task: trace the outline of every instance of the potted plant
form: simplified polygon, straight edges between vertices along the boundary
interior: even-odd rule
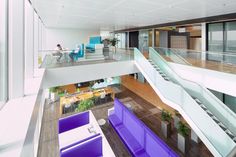
[[[87,110],[94,106],[94,101],[91,99],[88,99],[80,101],[80,103],[79,103],[77,108],[76,109],[77,112],[82,112]]]
[[[116,47],[118,41],[120,41],[116,38],[112,38],[114,39],[110,39],[110,42],[111,46],[115,47],[114,48],[114,52],[116,53]]]
[[[188,128],[187,124],[180,121],[178,125],[178,130],[177,128],[178,134],[178,148],[182,153],[186,153],[188,151],[189,141],[189,133],[190,129]]]
[[[60,87],[52,87],[49,89],[50,95],[50,99],[53,101],[55,101],[59,92],[60,92]]]
[[[181,119],[181,114],[177,111],[175,109],[175,113],[173,118],[174,120],[174,127],[177,128],[178,128],[178,125]]]
[[[172,117],[171,113],[165,110],[162,110],[161,117],[161,128],[162,132],[165,137],[165,138],[169,138],[171,133],[171,121]]]

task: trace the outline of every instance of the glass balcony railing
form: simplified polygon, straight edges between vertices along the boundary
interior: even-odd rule
[[[193,82],[185,80],[179,77],[163,58],[160,54],[156,52],[153,48],[149,48],[149,62],[136,48],[135,53],[135,61],[139,69],[143,74],[150,84],[152,85],[163,101],[176,109],[180,111],[181,114],[184,114],[186,119],[189,124],[196,132],[201,139],[213,154],[215,156],[226,156],[230,154],[232,150],[236,147],[236,144],[233,137],[229,136],[227,130],[235,135],[236,131],[236,127],[235,123],[236,119],[236,115],[226,106],[205,88]],[[165,81],[156,68],[157,66],[169,79],[169,81]],[[203,109],[196,100],[197,100],[207,108],[207,110]],[[180,58],[176,58],[177,56],[173,57],[179,62],[185,62]],[[217,119],[219,122],[217,123],[213,118]],[[226,127],[226,129],[222,129],[222,125]],[[212,114],[213,113],[212,117],[208,114]]]
[[[133,60],[133,49],[107,49],[104,53],[104,49],[97,49],[96,52],[85,52],[83,56],[79,56],[79,55],[74,53],[75,57],[72,56],[73,50],[66,50],[58,52],[54,50],[41,51],[40,54],[39,58],[43,58],[42,64],[40,64],[41,69],[42,68],[53,68],[70,66],[83,65],[91,64],[104,63],[111,62],[124,61]]]
[[[179,49],[161,48],[154,48],[166,61],[171,62],[193,66],[212,70],[229,73],[234,74],[236,74],[236,53],[216,52],[211,52],[207,51],[205,52],[201,52],[190,50]]]

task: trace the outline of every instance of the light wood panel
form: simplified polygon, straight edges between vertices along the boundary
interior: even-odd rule
[[[148,83],[142,83],[135,79],[131,76],[125,75],[127,76],[122,76],[121,79],[122,85],[124,86],[139,96],[143,98],[143,99],[157,107],[157,108],[162,109],[168,110],[169,112],[174,113],[174,109],[170,107],[164,103],[163,103],[159,97]]]

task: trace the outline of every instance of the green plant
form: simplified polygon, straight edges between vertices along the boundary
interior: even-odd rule
[[[51,87],[49,90],[49,92],[54,93],[60,93],[61,91],[60,87]]]
[[[190,129],[188,128],[187,124],[182,122],[181,120],[178,125],[178,130],[177,128],[178,133],[185,137],[189,135],[189,133]]]
[[[106,46],[107,45],[116,46],[116,45],[119,40],[117,38],[113,38],[111,39],[105,39],[101,42]]]
[[[81,102],[79,103],[77,109],[76,107],[76,111],[80,112],[85,111],[89,109],[94,106],[94,100],[90,99],[86,99],[86,100],[79,101]]]
[[[175,116],[180,117],[181,117],[181,114],[177,111],[175,109]]]
[[[110,43],[112,46],[116,46],[116,45],[119,40],[116,38],[112,38],[114,39],[110,39]]]
[[[165,110],[162,110],[161,117],[162,121],[170,122],[172,118],[172,114],[169,112]]]

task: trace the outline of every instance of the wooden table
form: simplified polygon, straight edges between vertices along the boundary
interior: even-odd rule
[[[81,92],[72,96],[66,96],[60,97],[60,114],[64,113],[63,112],[63,109],[64,105],[69,104],[71,104],[78,101],[89,99],[93,97],[99,97],[103,94],[108,95],[106,94],[111,94],[112,99],[116,98],[115,97],[115,94],[112,88],[110,87],[105,87],[107,88],[98,89],[91,91],[85,92]]]

